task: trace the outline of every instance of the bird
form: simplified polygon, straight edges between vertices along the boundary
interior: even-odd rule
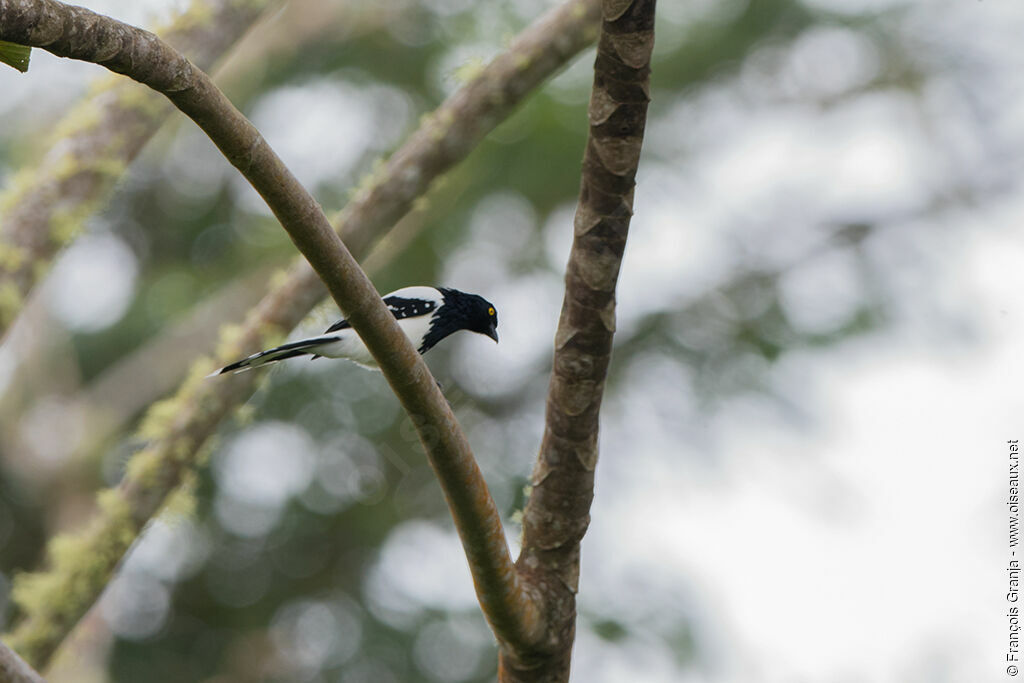
[[[460,330],[466,330],[485,335],[498,342],[497,313],[494,305],[479,295],[467,293],[452,288],[425,286],[412,286],[399,289],[383,297],[384,302],[395,317],[399,326],[422,355],[446,337]],[[332,325],[321,335],[288,343],[256,353],[213,372],[210,376],[235,373],[294,357],[309,355],[314,359],[321,357],[347,359],[367,368],[379,369],[368,349],[347,320],[342,319]]]

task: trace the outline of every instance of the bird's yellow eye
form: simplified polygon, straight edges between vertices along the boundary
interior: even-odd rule
[[[495,314],[495,310],[493,307],[489,307],[488,312],[488,313],[490,316],[494,316]]]

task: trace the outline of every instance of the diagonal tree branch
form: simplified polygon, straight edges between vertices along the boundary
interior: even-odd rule
[[[0,198],[0,340],[15,319],[35,284],[42,278],[55,255],[77,235],[84,220],[106,199],[118,179],[174,108],[158,94],[123,79],[112,78],[74,108],[56,127],[52,147],[35,169],[18,175],[12,187]],[[278,5],[278,0],[195,0],[190,9],[177,18],[162,34],[164,40],[191,57],[199,68],[208,69],[225,54],[270,6]]]
[[[580,197],[574,223],[574,239],[567,267],[565,296],[555,340],[553,370],[548,394],[545,432],[532,478],[533,489],[523,517],[523,548],[515,566],[529,585],[541,592],[548,629],[542,646],[530,649],[502,648],[499,672],[502,683],[517,681],[567,681],[575,626],[575,596],[578,587],[580,544],[588,525],[598,447],[599,413],[615,327],[615,290],[632,212],[635,177],[641,150],[648,101],[649,65],[654,39],[654,0],[603,0],[603,21],[595,64],[595,77],[589,109],[590,131],[584,156]]]
[[[44,679],[18,656],[15,652],[8,647],[0,641],[0,683],[45,683]]]
[[[31,661],[46,662],[58,644],[95,599],[138,532],[195,463],[199,452],[220,421],[251,394],[255,382],[253,373],[234,376],[223,382],[202,382],[198,379],[215,365],[206,360],[198,365],[175,398],[152,411],[142,432],[151,444],[133,458],[121,486],[102,495],[100,513],[82,534],[51,547],[51,571],[18,582],[15,598],[26,616],[14,631],[12,641]],[[405,213],[437,177],[458,162],[534,88],[595,39],[597,23],[597,0],[575,0],[545,16],[524,32],[478,76],[447,100],[358,193],[337,221],[355,253],[364,253],[375,233]],[[463,461],[435,463],[431,447],[427,447],[447,493],[460,488],[448,498],[462,536],[485,614],[502,641],[516,643],[532,640],[539,628],[519,590],[496,513],[476,516],[486,490],[476,468]],[[276,286],[225,343],[220,359],[264,347],[268,339],[294,327],[323,295],[322,285],[307,263],[301,262]],[[426,425],[427,412],[415,412],[413,422]]]

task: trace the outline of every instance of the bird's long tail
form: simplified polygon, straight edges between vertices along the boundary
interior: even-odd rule
[[[339,340],[338,336],[331,335],[311,338],[288,343],[266,350],[262,351],[230,364],[211,374],[211,376],[239,372],[289,358],[306,355],[315,355],[319,347]]]

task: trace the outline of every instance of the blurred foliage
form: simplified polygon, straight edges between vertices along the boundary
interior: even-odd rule
[[[166,547],[168,566],[189,555],[184,567],[164,573],[130,559],[126,572],[162,588],[169,602],[151,608],[156,626],[114,616],[109,680],[131,682],[283,680],[294,681],[489,681],[495,676],[493,644],[475,605],[414,604],[397,615],[375,590],[396,590],[377,576],[383,546],[409,520],[431,520],[448,529],[442,498],[406,422],[378,376],[341,364],[299,362],[274,372],[246,410],[257,425],[291,424],[306,434],[318,457],[300,491],[269,511],[226,496],[217,477],[222,448],[201,476],[195,518],[160,521],[186,535]],[[246,195],[227,165],[195,187],[182,180],[183,161],[207,144],[190,126],[176,125],[152,144],[94,225],[129,244],[139,270],[132,301],[118,322],[97,331],[68,333],[76,384],[87,387],[125,355],[144,345],[235,278],[262,267],[287,264],[295,252],[286,237]],[[538,93],[432,192],[420,216],[423,232],[375,280],[382,291],[413,283],[442,282],[450,256],[472,240],[474,213],[495,192],[525,198],[535,217],[519,248],[501,250],[508,272],[562,274],[545,258],[549,220],[565,231],[578,188],[592,52],[551,87]],[[617,341],[611,392],[645,354],[657,352],[694,371],[688,390],[710,403],[732,393],[764,390],[763,370],[792,349],[835,344],[885,323],[884,298],[871,296],[835,328],[808,333],[792,323],[779,299],[779,280],[795,262],[775,267],[739,268],[726,280],[684,302],[673,298],[629,326]],[[406,132],[456,84],[457,66],[493,54],[524,21],[506,5],[432,2],[420,7],[407,2],[389,25],[337,42],[324,34],[247,75],[232,97],[248,113],[276,91],[324,81],[359,88],[384,87],[402,93],[411,111]],[[653,71],[652,120],[692,93],[733,83],[754,53],[766,46],[786,45],[810,27],[846,24],[874,35],[882,46],[899,43],[871,18],[835,17],[790,0],[722,3],[722,10],[662,23]],[[459,384],[454,345],[431,352],[430,362],[477,447],[493,493],[509,518],[520,506],[538,439],[547,359],[529,365],[529,376],[503,393],[476,394]],[[104,457],[58,464],[36,477],[6,469],[0,475],[0,578],[34,566],[47,534],[78,516],[97,478],[115,479],[134,443],[118,443]],[[382,149],[368,143],[348,169],[313,188],[326,209],[338,208],[378,156],[399,144],[401,136]],[[698,647],[684,611],[658,633],[683,669],[694,664]],[[597,615],[582,622],[610,646],[628,641],[638,624]],[[919,82],[913,64],[884,49],[886,64],[869,87]],[[855,254],[874,226],[854,222],[835,238]],[[328,454],[345,453],[351,491],[341,493]],[[229,448],[254,425],[241,418],[223,428],[219,443]],[[676,165],[675,150],[647,147],[652,162]],[[0,462],[14,461],[16,440],[1,443]],[[335,314],[325,312],[309,329],[326,326]],[[224,322],[240,320],[245,311],[223,311]],[[13,144],[0,135],[0,156]],[[679,332],[700,329],[700,340]],[[207,148],[202,157],[222,164]]]

